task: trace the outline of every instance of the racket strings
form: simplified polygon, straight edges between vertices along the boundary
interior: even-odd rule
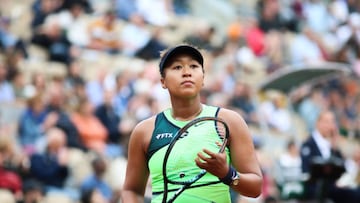
[[[189,128],[179,136],[179,138],[170,153],[167,165],[166,166],[167,174],[167,178],[171,180],[185,183],[190,181],[200,173],[204,173],[203,169],[198,168],[194,160],[195,160],[199,153],[205,148],[217,153],[217,152],[221,151],[221,147],[223,144],[224,139],[226,135],[226,130],[224,126],[221,122],[207,121],[203,121]]]

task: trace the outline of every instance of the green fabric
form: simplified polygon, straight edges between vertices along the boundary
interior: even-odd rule
[[[218,184],[201,187],[188,189],[186,190],[182,193],[175,199],[174,203],[207,203],[211,202],[222,203],[229,203],[231,202],[230,197],[229,187],[221,183]],[[162,201],[163,196],[162,194],[160,195],[154,195],[152,199],[151,203],[161,203]],[[173,196],[174,192],[170,192],[168,195],[168,199]]]
[[[157,115],[155,126],[149,148],[149,159],[148,164],[152,181],[152,192],[163,192],[163,181],[162,169],[164,156],[168,145],[172,138],[178,130],[190,121],[179,121],[174,119],[171,115],[171,109],[168,109]],[[230,201],[229,187],[222,183],[187,189],[177,198],[175,202],[218,202],[225,203]],[[206,105],[203,105],[203,109],[198,117],[209,116],[216,116],[220,108]],[[220,180],[209,173],[206,173],[204,177],[193,184],[196,185]],[[198,171],[198,167],[193,164],[193,159],[187,159],[187,157],[183,157],[181,165],[192,165],[193,169],[194,170]],[[184,149],[176,149],[175,154],[182,156],[184,150],[194,150],[199,151],[194,146],[190,148],[188,146]],[[207,148],[218,148],[214,142],[214,136],[218,137],[217,133],[213,132],[210,135],[212,146],[208,145]],[[163,196],[162,193],[158,195],[154,195],[152,202],[161,202]],[[168,184],[169,189],[176,189],[182,187],[178,185]],[[230,161],[229,150],[226,148],[227,160]],[[173,196],[172,195],[171,191],[168,196],[169,197]],[[176,169],[177,165],[174,165],[174,169]],[[199,142],[196,139],[194,143]],[[174,176],[178,176],[178,174],[173,174]],[[206,128],[206,126],[201,126]],[[205,128],[198,128],[203,129]]]

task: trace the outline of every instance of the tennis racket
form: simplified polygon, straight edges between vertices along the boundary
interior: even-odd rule
[[[170,143],[165,154],[163,164],[162,172],[164,180],[164,184],[163,203],[171,203],[186,189],[194,187],[199,187],[219,183],[220,181],[216,178],[210,182],[201,181],[200,179],[206,174],[206,170],[200,168],[196,165],[195,161],[198,152],[200,152],[205,148],[216,153],[221,153],[225,151],[229,136],[229,129],[226,123],[221,119],[217,117],[201,117],[193,120],[188,123],[177,132]],[[168,199],[168,193],[172,192],[172,197]]]

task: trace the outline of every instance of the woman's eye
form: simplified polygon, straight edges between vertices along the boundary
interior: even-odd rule
[[[178,70],[182,68],[182,66],[178,65],[177,65],[173,67],[173,69]]]
[[[194,69],[199,67],[200,66],[196,64],[193,64],[189,66]]]

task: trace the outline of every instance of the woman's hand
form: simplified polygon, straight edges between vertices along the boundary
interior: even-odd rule
[[[224,153],[215,153],[209,150],[205,149],[202,150],[204,151],[197,153],[198,157],[195,160],[196,164],[199,168],[204,169],[208,172],[220,178],[221,178],[225,177],[229,169],[229,166],[226,159],[226,154]]]

